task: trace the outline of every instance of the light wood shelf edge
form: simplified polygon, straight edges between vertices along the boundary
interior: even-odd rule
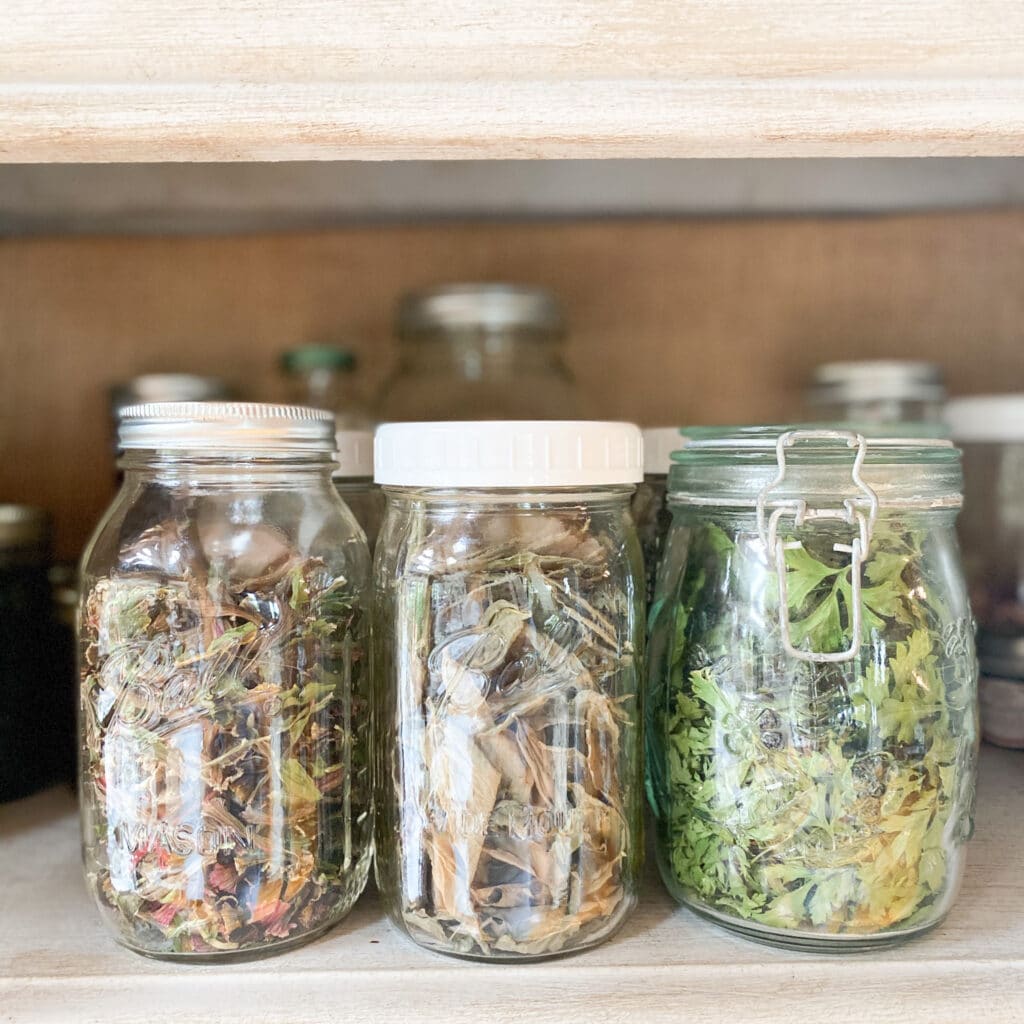
[[[158,0],[119,5],[75,0],[7,0],[0,42],[0,162],[208,161],[457,158],[857,156],[991,156],[1024,154],[1024,7],[1012,0],[903,2],[891,0],[796,0],[783,6],[764,0],[614,0],[590,4],[532,0],[510,5],[466,0],[439,0],[426,5],[367,0],[359,4],[298,0],[284,8],[267,0],[227,0],[170,7]]]
[[[231,966],[190,967],[145,960],[113,945],[86,895],[78,865],[77,824],[71,795],[54,791],[0,809],[0,876],[7,882],[0,940],[0,1017],[15,1022],[67,1021],[124,1024],[198,1020],[215,1024],[238,1024],[250,1020],[312,1024],[333,1021],[473,1023],[494,1019],[516,1023],[576,1020],[608,1024],[630,1021],[765,1024],[782,1020],[865,1019],[881,1024],[927,1019],[932,1024],[984,1019],[990,1024],[1013,1024],[1024,1018],[1024,886],[1019,869],[1019,851],[1024,842],[1024,753],[983,748],[977,834],[971,844],[965,885],[948,921],[927,936],[893,950],[846,957],[815,956],[771,949],[735,938],[673,905],[650,870],[641,906],[621,935],[589,954],[531,966],[491,966],[456,961],[421,952],[387,925],[373,894],[366,894],[350,917],[320,941],[272,960]]]

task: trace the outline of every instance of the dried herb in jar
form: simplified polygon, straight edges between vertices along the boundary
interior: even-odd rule
[[[300,556],[281,533],[269,525],[253,527],[244,557],[210,554],[193,522],[168,521],[146,531],[120,555],[117,571],[93,582],[82,604],[82,797],[87,846],[97,852],[87,870],[96,895],[114,916],[126,943],[147,952],[202,954],[249,951],[308,935],[331,923],[341,902],[355,898],[365,879],[368,844],[358,834],[366,829],[369,803],[360,676],[364,662],[359,592],[318,558]]]
[[[928,532],[898,521],[876,527],[862,593],[865,649],[855,663],[812,664],[784,655],[771,596],[777,592],[756,536],[729,535],[708,520],[692,523],[687,561],[674,612],[675,631],[661,720],[655,724],[667,747],[652,780],[660,796],[663,868],[671,886],[699,907],[770,928],[865,936],[927,922],[950,896],[951,863],[969,823],[976,742],[973,651],[966,619],[951,619],[930,570],[936,560],[923,551]],[[848,556],[834,553],[827,529],[786,553],[789,610],[794,644],[816,650],[842,650],[848,643],[852,593]]]
[[[414,539],[387,602],[397,657],[397,749],[392,802],[397,820],[402,922],[420,941],[470,956],[540,956],[573,947],[585,938],[611,933],[632,905],[640,841],[634,773],[638,766],[636,664],[640,610],[637,580],[610,566],[614,544],[582,509],[555,512],[440,517],[411,529]],[[379,843],[379,859],[391,856]]]

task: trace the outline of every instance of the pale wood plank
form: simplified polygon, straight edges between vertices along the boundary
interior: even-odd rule
[[[0,159],[6,162],[664,156],[1009,155],[1024,153],[1024,6],[1010,0],[869,0],[803,0],[778,6],[766,0],[616,0],[568,4],[554,0],[507,3],[443,0],[430,4],[310,0],[282,5],[263,0],[167,4],[154,0],[125,5],[112,0],[8,0],[0,40]]]
[[[493,1020],[518,1024],[576,1020],[590,1024],[677,1023],[770,1024],[792,1020],[868,1020],[878,1024],[986,1022],[1016,1024],[1024,1017],[1024,886],[1018,864],[1024,836],[1024,754],[986,746],[982,752],[976,835],[971,844],[964,887],[948,920],[931,934],[897,949],[841,958],[776,950],[735,938],[673,905],[650,870],[641,905],[620,936],[594,951],[568,960],[519,967],[469,964],[423,953],[389,927],[373,894],[367,893],[347,920],[318,942],[268,962],[218,967],[182,967],[146,960],[118,948],[105,932],[81,882],[76,818],[71,795],[55,791],[0,809],[0,875],[6,884],[0,931],[0,1012],[17,1023],[69,1021],[120,1024],[202,1021],[207,1024],[352,1022],[470,1024]]]

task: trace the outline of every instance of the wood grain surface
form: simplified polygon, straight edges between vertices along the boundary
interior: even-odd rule
[[[495,966],[462,962],[424,952],[389,927],[374,893],[366,893],[350,916],[321,940],[272,960],[231,966],[180,966],[147,960],[118,947],[106,933],[82,883],[75,806],[69,793],[53,791],[0,809],[0,877],[5,881],[0,932],[0,1020],[17,1024],[251,1024],[409,1024],[449,1024],[575,1022],[595,1024],[777,1024],[788,1021],[869,1021],[873,1024],[975,1024],[1019,1024],[1024,1018],[1024,889],[1019,856],[1024,839],[1024,754],[986,746],[982,751],[976,834],[970,845],[965,883],[950,916],[936,931],[896,949],[841,957],[783,951],[738,939],[673,904],[649,868],[640,906],[618,937],[578,957],[525,966]]]
[[[284,5],[266,0],[193,0],[169,5],[159,0],[6,0],[0,43],[0,160],[10,162],[656,156],[1010,155],[1024,153],[1024,6],[1012,0],[873,0],[855,5],[841,0],[595,0],[591,2],[444,0],[423,4],[365,0],[299,0]]]
[[[301,342],[347,340],[361,354],[365,389],[375,391],[394,360],[391,321],[395,298],[406,289],[449,280],[510,279],[548,285],[563,299],[572,329],[566,353],[593,417],[632,419],[646,425],[787,420],[796,414],[804,382],[815,364],[830,359],[899,356],[935,359],[944,366],[952,393],[1024,389],[1024,211],[862,218],[619,220],[540,223],[448,223],[229,237],[0,239],[0,501],[38,502],[56,513],[62,554],[75,556],[111,496],[114,478],[106,389],[136,372],[181,370],[219,374],[235,382],[245,395],[275,397],[276,358],[283,349]]]

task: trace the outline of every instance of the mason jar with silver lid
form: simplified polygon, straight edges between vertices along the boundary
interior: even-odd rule
[[[364,535],[332,485],[335,424],[330,413],[306,408],[244,403],[159,403],[124,409],[120,429],[124,483],[83,555],[80,609],[80,801],[87,882],[107,924],[121,943],[145,955],[192,960],[256,957],[296,945],[324,931],[350,909],[366,883],[371,854],[367,740],[367,614],[369,555]]]
[[[941,424],[945,390],[941,368],[932,363],[920,360],[877,360],[833,362],[818,366],[814,371],[807,393],[809,411],[815,420],[858,424],[891,423]]]
[[[469,283],[444,285],[403,296],[397,311],[398,363],[381,392],[377,418],[384,422],[405,420],[572,419],[579,414],[579,401],[574,381],[562,358],[565,320],[559,304],[549,291],[525,285],[502,283]]]

